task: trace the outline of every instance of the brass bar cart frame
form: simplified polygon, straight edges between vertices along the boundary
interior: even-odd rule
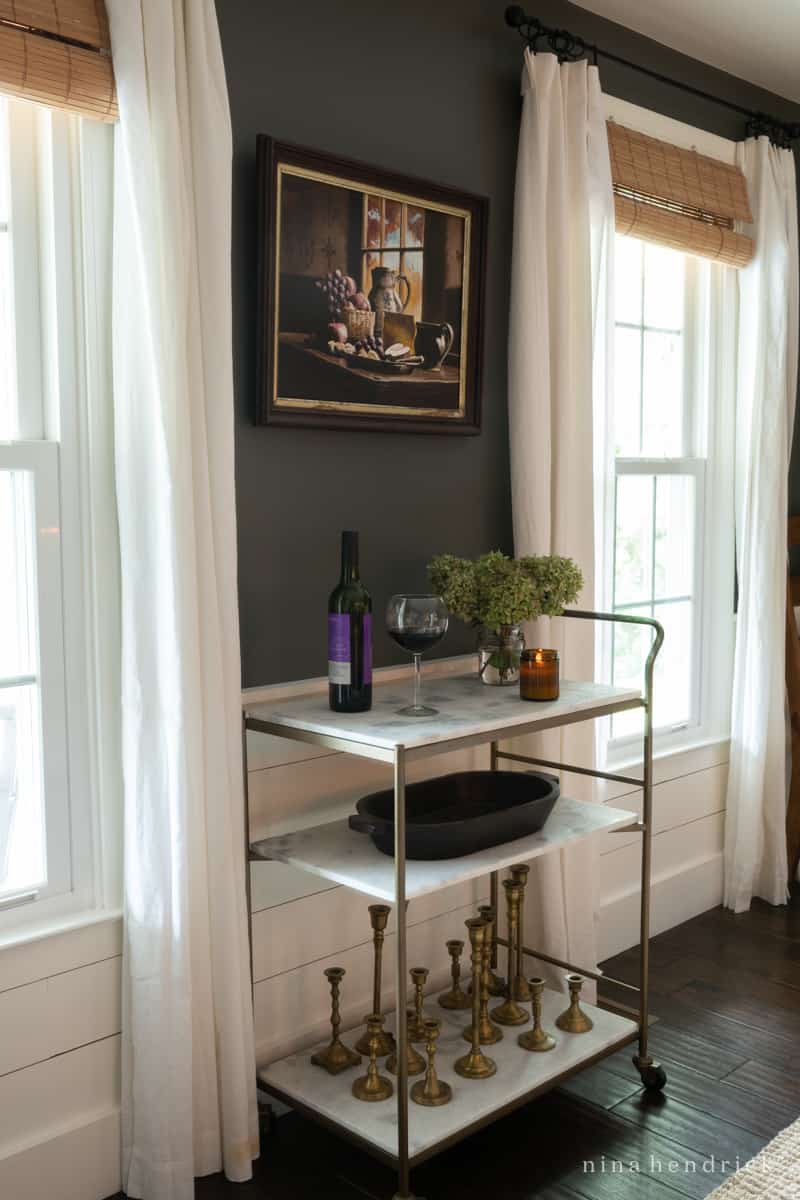
[[[610,774],[503,751],[499,747],[500,739],[525,732],[518,728],[498,729],[491,740],[482,735],[464,736],[421,750],[401,746],[385,749],[334,736],[307,733],[245,714],[243,718],[245,829],[248,861],[265,861],[250,850],[246,736],[248,728],[386,762],[393,767],[395,831],[394,872],[396,914],[395,963],[395,1012],[405,1013],[407,985],[406,817],[405,808],[406,773],[408,761],[478,744],[489,744],[491,769],[497,769],[501,759],[628,783],[643,790],[643,819],[616,832],[634,831],[642,835],[640,933],[641,968],[639,988],[620,984],[638,994],[638,1008],[633,1015],[638,1029],[624,1040],[638,1040],[638,1053],[632,1058],[646,1088],[660,1091],[667,1079],[664,1070],[648,1055],[650,882],[652,838],[653,677],[655,661],[664,639],[663,627],[654,619],[626,614],[568,610],[563,617],[651,627],[655,634],[645,664],[643,697],[622,704],[586,709],[566,717],[536,723],[536,732],[639,707],[644,709],[643,770],[642,779]],[[396,1156],[384,1156],[368,1143],[323,1119],[323,1123],[397,1169],[397,1189],[393,1200],[413,1200],[410,1184],[411,1167],[553,1087],[619,1048],[594,1055],[480,1120],[438,1143],[433,1149],[411,1157],[409,1153],[409,1104],[407,1064],[407,1024],[402,1018],[396,1022],[397,1062],[396,1094],[398,1139]],[[523,954],[596,980],[607,978],[596,969],[561,961],[533,948],[523,947]],[[490,872],[490,901],[497,910],[499,871]],[[273,1094],[303,1112],[303,1106],[273,1088]],[[507,945],[507,940],[496,936],[492,965],[496,963],[497,945]],[[252,946],[252,918],[248,902],[248,927]],[[320,1122],[320,1114],[307,1110],[307,1115]]]

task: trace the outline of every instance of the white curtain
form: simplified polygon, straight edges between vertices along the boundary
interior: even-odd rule
[[[245,884],[239,642],[237,607],[231,325],[231,134],[226,84],[213,0],[107,0],[121,117],[116,136],[114,243],[113,357],[117,493],[122,591],[122,723],[124,779],[125,931],[123,983],[123,1185],[127,1195],[152,1200],[187,1200],[194,1195],[194,1177],[222,1169],[233,1180],[249,1179],[258,1143]]]
[[[798,356],[798,243],[796,186],[793,153],[773,147],[766,137],[749,140],[737,149],[738,161],[746,177],[754,218],[755,256],[750,265],[738,273],[739,301],[735,488],[737,567],[739,591],[734,672],[731,740],[725,838],[725,905],[737,912],[747,910],[754,895],[774,904],[783,904],[787,898],[785,666],[787,480],[797,388]]]
[[[560,65],[555,55],[526,52],[522,78],[523,105],[516,177],[509,347],[509,417],[515,555],[554,553],[574,557],[585,575],[581,606],[592,608],[603,592],[596,570],[603,561],[605,481],[613,476],[608,463],[610,411],[607,380],[611,329],[611,256],[613,252],[614,211],[604,107],[598,72],[584,61]],[[578,965],[593,967],[596,959],[593,847],[585,845],[533,862],[526,908],[526,930],[544,950]],[[595,678],[595,631],[593,622],[562,619],[535,623],[527,643],[559,648],[563,678]],[[594,731],[590,722],[543,735],[527,746],[542,756],[585,766],[594,764]],[[566,779],[571,795],[591,798],[591,784],[571,774]]]

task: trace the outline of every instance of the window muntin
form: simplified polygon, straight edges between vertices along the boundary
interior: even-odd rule
[[[362,250],[362,290],[367,295],[372,287],[372,271],[374,267],[383,266],[390,268],[407,279],[409,286],[409,300],[405,310],[420,321],[422,312],[425,233],[425,211],[423,207],[378,195],[365,195],[364,200]]]

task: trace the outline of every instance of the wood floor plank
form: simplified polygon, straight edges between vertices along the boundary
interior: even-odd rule
[[[711,984],[697,980],[674,993],[675,999],[740,1023],[750,1030],[761,1030],[788,1041],[787,1051],[793,1048],[791,1042],[796,1040],[800,1022],[800,1007],[796,1011],[778,1005],[774,1000],[770,1003]],[[782,993],[791,989],[781,988]]]
[[[653,1058],[664,1063],[677,1063],[715,1079],[723,1079],[748,1061],[742,1053],[736,1053],[694,1036],[683,1029],[660,1020],[649,1029],[649,1047]],[[627,1047],[604,1061],[603,1066],[627,1079],[637,1075],[631,1060],[632,1050]]]
[[[671,1064],[668,1074],[669,1086],[668,1094],[702,1111],[757,1135],[774,1136],[794,1120],[797,1114],[789,1103],[769,1102],[753,1093],[722,1080],[713,1080],[679,1064]]]
[[[751,1060],[749,1060],[726,1076],[726,1082],[762,1096],[771,1102],[780,1104],[793,1103],[797,1111],[800,1112],[800,1080],[794,1073],[782,1068],[778,1068]]]
[[[608,1110],[637,1092],[642,1087],[638,1075],[629,1061],[630,1069],[627,1073],[627,1077],[620,1072],[616,1072],[606,1069],[602,1063],[577,1074],[560,1087],[561,1092]]]
[[[652,1003],[658,1016],[669,1024],[690,1030],[693,1035],[735,1053],[777,1066],[784,1065],[791,1069],[800,1070],[800,1048],[785,1039],[760,1029],[750,1028],[741,1022],[697,1006],[702,997],[695,995],[693,1004],[675,997],[656,997]]]
[[[714,1157],[721,1160],[748,1160],[764,1146],[770,1137],[752,1133],[690,1106],[666,1092],[662,1100],[647,1093],[640,1093],[611,1110],[613,1115],[661,1134],[676,1145],[692,1150],[703,1158]]]
[[[618,1196],[656,1196],[658,1200],[665,1200],[668,1191],[699,1200],[726,1177],[727,1172],[717,1160],[664,1136],[660,1131],[618,1117],[618,1110],[605,1113],[592,1109],[596,1141],[602,1136],[602,1153],[591,1152],[592,1140],[581,1144],[581,1160],[559,1178],[569,1186],[588,1195],[591,1200],[617,1200]],[[581,1129],[586,1138],[585,1124]]]

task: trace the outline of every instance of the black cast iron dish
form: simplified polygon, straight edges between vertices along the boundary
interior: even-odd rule
[[[460,857],[537,832],[543,827],[559,795],[559,783],[557,777],[537,772],[486,771],[457,772],[406,787],[406,855],[409,860],[433,860]],[[394,794],[390,788],[358,799],[357,813],[349,817],[350,829],[370,835],[377,848],[386,855],[394,856]]]

